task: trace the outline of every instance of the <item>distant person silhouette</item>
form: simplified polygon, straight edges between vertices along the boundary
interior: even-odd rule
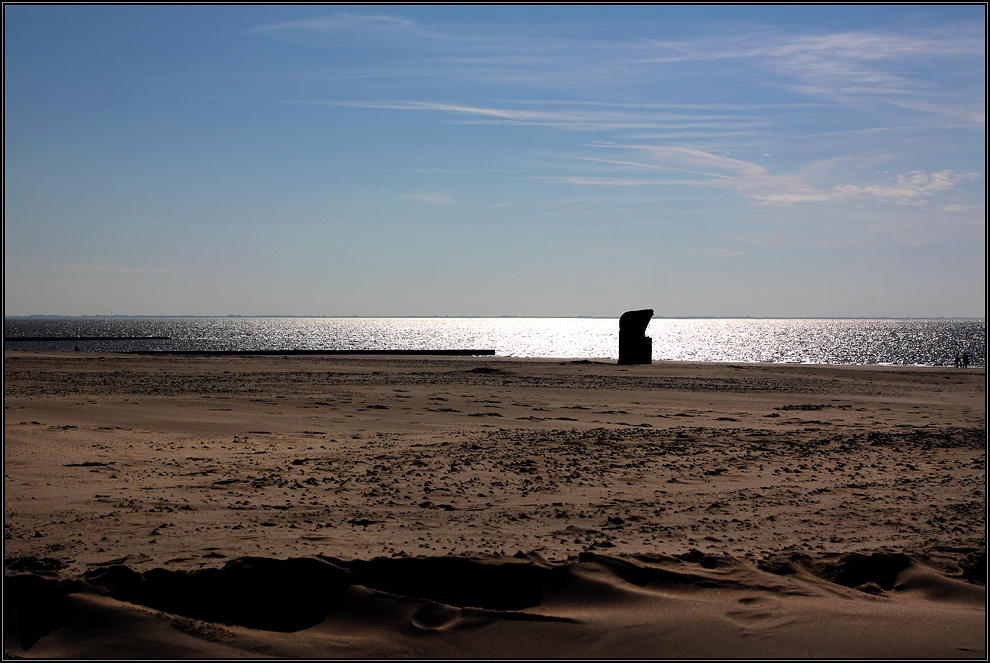
[[[963,368],[968,368],[969,358],[968,354],[965,351],[962,355],[962,364]]]
[[[959,368],[961,364],[961,359],[959,353],[957,352],[955,356],[955,368]]]

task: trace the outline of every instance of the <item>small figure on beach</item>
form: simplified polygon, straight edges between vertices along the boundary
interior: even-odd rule
[[[957,352],[955,356],[955,368],[960,368],[961,363],[961,359],[959,353]]]
[[[964,368],[968,368],[969,358],[968,353],[964,352],[963,352],[962,357],[962,367]]]

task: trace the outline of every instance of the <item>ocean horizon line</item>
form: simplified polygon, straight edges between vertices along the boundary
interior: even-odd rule
[[[615,319],[619,319],[620,315],[506,315],[359,315],[302,315],[280,314],[222,314],[208,315],[186,314],[173,315],[167,314],[112,314],[50,314],[4,315],[4,319],[76,318],[191,319],[231,319],[246,318],[251,319],[268,318],[291,319]],[[683,316],[669,315],[654,315],[651,319],[684,320],[718,320],[722,319],[759,320],[986,320],[986,316],[770,316],[730,315],[726,316],[704,315]]]
[[[78,337],[81,349],[128,352],[139,351],[243,351],[408,349],[417,350],[472,348],[494,349],[499,356],[540,357],[614,357],[621,318],[562,317],[475,317],[463,316],[389,317],[207,316],[160,317],[154,316],[120,316],[6,317],[4,325],[6,349],[55,349],[58,342],[71,351]],[[966,351],[974,364],[984,364],[986,337],[985,319],[879,318],[659,318],[653,319],[646,331],[651,339],[651,357],[658,360],[747,361],[798,361],[808,363],[876,363],[950,365]]]

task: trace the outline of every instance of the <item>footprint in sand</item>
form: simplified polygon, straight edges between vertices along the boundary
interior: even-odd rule
[[[737,603],[737,609],[728,611],[726,615],[729,619],[744,627],[759,629],[772,629],[794,621],[794,617],[782,611],[780,601],[771,597],[763,596],[748,596],[739,599]]]
[[[425,630],[440,630],[453,624],[461,619],[461,609],[442,604],[430,603],[417,610],[411,617],[410,622],[414,627]]]

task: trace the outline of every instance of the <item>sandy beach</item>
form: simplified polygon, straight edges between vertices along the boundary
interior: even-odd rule
[[[4,652],[6,658],[223,657],[986,657],[986,369],[670,363],[623,367],[607,361],[529,360],[486,357],[204,356],[4,351]]]

